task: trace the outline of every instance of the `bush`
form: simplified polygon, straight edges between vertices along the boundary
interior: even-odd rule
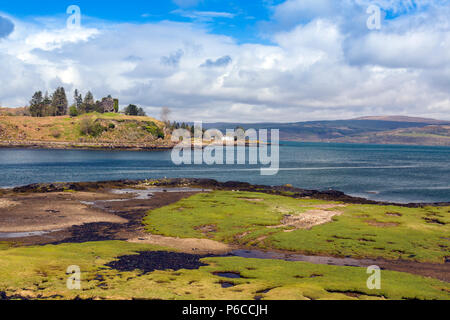
[[[96,122],[93,118],[89,117],[86,117],[81,120],[80,125],[80,131],[82,135],[88,135],[93,137],[97,137],[101,135],[105,130],[105,129],[100,123]]]
[[[51,135],[55,138],[59,138],[61,136],[61,132],[57,129],[52,129],[51,131]]]
[[[69,115],[72,117],[77,117],[78,115],[78,111],[76,107],[77,106],[71,106],[69,110]]]
[[[164,139],[165,137],[163,130],[157,126],[154,122],[148,122],[146,126],[143,127],[143,129],[154,136],[154,137]]]
[[[111,123],[108,125],[109,130],[110,129],[115,129],[115,124]]]

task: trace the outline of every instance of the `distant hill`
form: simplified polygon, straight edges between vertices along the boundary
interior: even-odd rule
[[[62,148],[67,147],[120,148],[160,147],[170,145],[169,138],[163,123],[155,119],[148,117],[129,116],[113,113],[102,114],[92,113],[76,117],[63,116],[59,117],[44,117],[40,118],[25,116],[0,116],[0,147],[29,146],[55,147]]]
[[[14,108],[0,107],[0,116],[26,116],[30,115],[27,107]]]
[[[230,123],[216,123],[204,124],[205,129],[216,128],[225,132],[226,129],[233,129],[237,127],[260,129],[270,129],[274,128],[280,130],[280,139],[287,141],[324,142],[361,143],[386,144],[440,145],[450,146],[450,121],[442,121],[431,119],[406,117],[400,116],[387,116],[385,117],[367,117],[349,120],[321,121],[315,121],[291,123],[262,123],[252,124]]]
[[[371,116],[367,117],[363,117],[354,119],[355,120],[379,120],[383,121],[404,122],[419,123],[434,124],[447,124],[450,122],[448,121],[443,121],[427,118],[414,117],[400,116]]]

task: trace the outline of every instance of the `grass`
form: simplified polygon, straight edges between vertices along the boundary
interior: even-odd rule
[[[162,249],[154,246],[133,244],[119,241],[109,241],[93,243],[52,245],[38,247],[25,247],[0,250],[0,291],[4,291],[8,294],[41,299],[73,299],[77,297],[83,299],[194,299],[229,299],[236,300],[260,298],[265,299],[450,299],[450,285],[440,281],[397,272],[381,271],[381,290],[369,290],[366,285],[368,276],[365,268],[340,267],[319,265],[300,262],[248,259],[233,257],[202,259],[208,265],[197,270],[157,271],[143,275],[138,270],[131,272],[118,272],[103,265],[122,255],[132,254],[137,251]],[[67,273],[67,266],[78,265],[82,272],[82,290],[70,290],[66,289]],[[235,272],[241,275],[241,279],[228,279],[217,276],[216,272]],[[229,288],[222,288],[221,282],[229,282],[235,285]]]
[[[138,117],[112,113],[101,114],[99,113],[90,113],[76,117],[63,116],[57,117],[46,117],[40,118],[17,116],[16,117],[0,116],[0,126],[2,129],[0,136],[0,140],[42,141],[77,142],[96,142],[97,140],[115,142],[140,142],[142,143],[155,141],[158,138],[156,134],[152,136],[146,128],[151,124],[155,126],[154,130],[160,132],[165,124],[150,117]],[[94,123],[102,128],[99,132],[98,136],[94,135],[87,135],[81,131],[82,121],[88,117]],[[110,127],[111,123],[114,127]]]
[[[208,238],[228,243],[259,247],[263,249],[277,249],[301,252],[311,254],[411,260],[425,262],[443,263],[445,258],[450,256],[450,241],[447,237],[450,233],[450,207],[409,208],[392,206],[362,205],[348,205],[342,208],[325,210],[342,210],[342,215],[333,217],[332,222],[316,226],[309,230],[301,229],[292,231],[290,227],[268,228],[268,226],[279,226],[285,215],[299,215],[320,205],[338,203],[315,200],[303,200],[257,193],[217,191],[207,194],[199,194],[172,205],[151,211],[144,220],[147,232],[167,236],[189,238]]]

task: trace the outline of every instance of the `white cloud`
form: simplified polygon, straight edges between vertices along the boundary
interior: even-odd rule
[[[181,120],[230,121],[292,121],[345,118],[376,114],[402,114],[439,117],[449,119],[450,103],[450,28],[447,20],[449,9],[431,6],[430,9],[383,22],[383,30],[371,32],[365,26],[366,13],[363,9],[368,1],[297,1],[291,0],[275,8],[272,33],[267,34],[273,45],[237,43],[233,38],[210,33],[204,25],[195,23],[176,23],[167,21],[145,24],[104,24],[96,28],[75,31],[58,28],[54,23],[44,28],[40,25],[13,19],[16,29],[8,38],[0,41],[0,65],[6,76],[0,79],[0,102],[14,107],[26,104],[34,90],[50,90],[59,84],[69,89],[92,90],[98,98],[110,94],[119,97],[122,105],[134,103],[144,107],[151,114],[157,116],[162,105],[170,107],[174,118]],[[383,4],[401,10],[398,0]],[[355,14],[355,19],[347,20],[350,14]]]
[[[190,11],[178,9],[171,12],[172,14],[176,14],[181,16],[200,21],[211,21],[216,18],[224,18],[231,19],[235,17],[235,14],[227,12],[205,11]]]

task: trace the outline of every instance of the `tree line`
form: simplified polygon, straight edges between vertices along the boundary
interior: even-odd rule
[[[32,117],[39,117],[60,116],[69,115],[73,117],[88,113],[97,112],[99,113],[112,112],[119,113],[119,99],[113,99],[110,95],[100,100],[95,100],[91,91],[87,92],[84,98],[77,88],[74,92],[73,104],[69,105],[65,89],[62,87],[58,87],[50,97],[47,92],[44,95],[41,90],[34,93],[30,101],[29,112]],[[137,105],[130,104],[123,110],[123,114],[135,116],[144,116],[146,115],[143,109],[136,106]]]

